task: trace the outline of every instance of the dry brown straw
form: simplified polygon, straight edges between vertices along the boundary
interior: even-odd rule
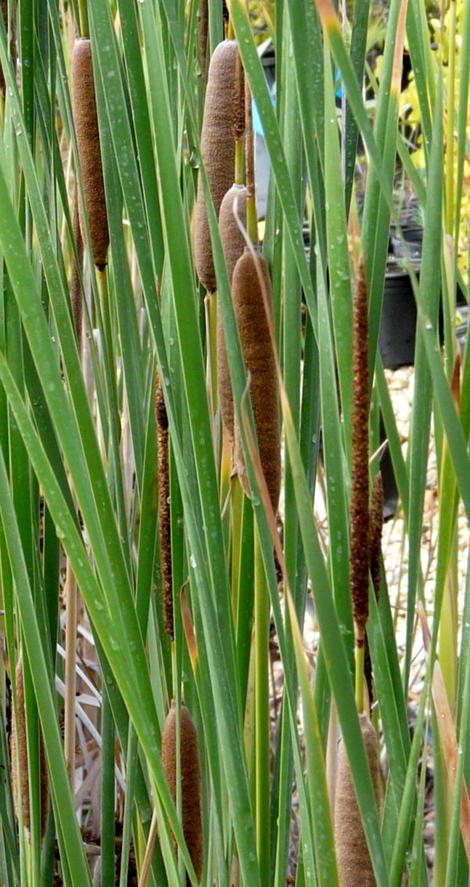
[[[221,240],[230,284],[232,281],[233,273],[236,263],[244,251],[245,240],[242,228],[246,230],[246,187],[242,185],[233,185],[226,194],[222,202],[219,215],[219,224]],[[217,372],[219,399],[223,423],[232,442],[234,437],[234,415],[233,396],[227,357],[223,328],[222,313],[219,306],[217,317]]]
[[[338,748],[338,752],[334,823],[336,850],[340,883],[343,887],[375,887],[376,883],[358,806],[345,744],[341,738]],[[366,756],[368,762],[377,805],[379,800],[379,767],[377,749],[377,741],[374,729],[367,715],[361,713],[359,720]]]
[[[235,40],[225,40],[217,46],[210,62],[201,137],[201,153],[206,169],[211,193],[217,216],[223,198],[233,181],[235,146],[233,128],[235,73],[238,50]],[[213,292],[217,288],[208,220],[201,177],[199,177],[194,219],[194,256],[197,273],[206,290]]]
[[[167,414],[160,380],[157,376],[156,395],[156,410],[158,461],[159,524],[160,563],[163,603],[163,616],[165,633],[172,639],[174,638],[174,628],[172,582],[171,530],[170,486],[169,469],[169,434]]]
[[[190,856],[198,879],[201,878],[203,863],[203,846],[200,791],[200,770],[197,731],[187,708],[183,703],[180,712],[180,759],[182,822],[183,832]],[[162,737],[162,764],[172,797],[176,805],[177,793],[177,748],[176,709],[173,703],[165,721]]]
[[[30,801],[29,790],[27,743],[25,712],[24,679],[21,658],[16,665],[16,717],[12,717],[12,724],[10,742],[11,772],[12,778],[13,800],[17,819],[20,819],[20,802],[23,824],[29,833],[31,829]],[[47,770],[42,739],[40,736],[40,781],[41,803],[40,832],[42,838],[45,833],[47,822],[49,802]]]
[[[352,481],[351,504],[351,589],[354,619],[356,627],[356,643],[358,647],[363,646],[365,626],[368,615],[369,551],[369,492],[368,443],[369,389],[368,348],[368,303],[364,264],[361,258],[357,276],[353,326],[353,392],[352,415]]]
[[[101,271],[106,267],[109,236],[102,166],[92,61],[91,43],[89,39],[81,38],[75,41],[72,56],[72,94],[73,112],[83,184],[85,205],[88,216],[93,258],[96,267]],[[85,241],[85,224],[80,206],[80,222],[83,240]]]
[[[235,267],[232,283],[233,299],[245,366],[249,374],[251,398],[261,463],[274,513],[276,513],[279,499],[281,479],[280,446],[280,422],[276,365],[270,332],[270,324],[265,308],[263,291],[271,305],[271,285],[266,259],[246,248]],[[235,461],[240,479],[245,491],[249,492],[239,427],[235,422]]]

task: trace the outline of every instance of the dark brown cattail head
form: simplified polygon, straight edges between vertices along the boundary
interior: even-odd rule
[[[341,738],[338,748],[334,822],[335,840],[339,876],[341,887],[375,887],[376,882],[364,833],[345,745]],[[366,714],[360,714],[359,718],[366,756],[368,762],[377,804],[379,800],[379,768],[375,730]]]
[[[370,516],[370,571],[377,598],[380,591],[381,569],[381,553],[383,522],[383,516],[384,498],[382,474],[379,470],[376,476],[372,490]]]
[[[182,820],[183,832],[191,859],[198,879],[201,877],[203,865],[203,846],[200,789],[200,769],[197,732],[187,707],[182,703],[180,715],[180,757]],[[162,737],[162,764],[171,794],[175,803],[177,795],[176,781],[177,777],[176,710],[173,703],[165,721]]]
[[[92,61],[91,43],[89,39],[81,38],[75,41],[72,56],[72,94],[73,112],[83,184],[85,205],[88,217],[94,263],[100,271],[107,265],[107,254],[109,243],[109,236],[101,156]],[[83,217],[80,215],[83,240],[85,228]]]
[[[199,60],[199,64],[202,77],[205,78],[209,24],[208,5],[208,0],[200,0],[199,9],[198,47]]]
[[[156,394],[156,410],[157,432],[158,462],[159,521],[160,567],[163,601],[164,630],[170,638],[174,638],[173,600],[172,589],[171,525],[169,461],[169,442],[168,421],[161,384],[157,377]]]
[[[12,718],[10,742],[11,771],[12,777],[13,798],[16,815],[19,820],[19,809],[21,804],[23,824],[29,833],[31,831],[31,822],[28,771],[27,741],[25,713],[24,680],[21,658],[16,665],[16,699],[17,717]],[[40,741],[40,780],[41,802],[41,817],[40,824],[42,838],[45,833],[47,822],[49,802],[47,769],[46,765],[43,742],[41,736]]]
[[[232,184],[234,176],[234,158],[235,146],[233,130],[236,61],[238,52],[235,40],[225,40],[217,46],[210,62],[201,137],[201,154],[206,167],[209,184],[216,212],[218,214],[223,197]],[[216,281],[208,221],[201,178],[199,178],[194,218],[194,256],[196,268],[199,278],[208,291],[213,292],[216,288]]]
[[[270,322],[265,309],[265,297],[269,308],[271,304],[271,285],[267,263],[262,256],[246,249],[233,270],[232,289],[235,310],[245,366],[250,376],[250,389],[261,464],[274,512],[277,512],[281,481],[279,399],[276,366],[270,331]],[[235,461],[242,486],[248,493],[248,485],[239,428],[235,421]]]
[[[240,225],[246,230],[246,188],[242,185],[232,185],[224,197],[220,208],[219,219],[220,234],[230,283],[236,263],[244,251],[245,241]],[[222,314],[219,307],[217,318],[217,371],[219,399],[223,421],[232,442],[234,437],[234,418],[233,397],[223,331]]]
[[[365,626],[368,615],[369,551],[369,506],[368,427],[370,397],[369,392],[368,347],[368,303],[364,264],[361,258],[357,275],[353,330],[353,393],[352,416],[352,480],[351,503],[351,590],[357,642],[358,646],[362,645]]]

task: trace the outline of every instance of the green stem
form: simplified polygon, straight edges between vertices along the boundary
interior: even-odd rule
[[[355,695],[357,711],[360,713],[363,711],[364,703],[364,644],[358,645],[356,642],[355,651]]]
[[[103,685],[102,692],[102,756],[101,779],[101,880],[102,884],[115,884],[115,838],[114,825],[115,803],[114,764],[115,741],[113,717],[106,689]]]
[[[79,18],[80,36],[84,38],[89,38],[89,25],[87,7],[87,0],[79,0]]]
[[[255,619],[255,743],[256,747],[255,760],[255,794],[257,851],[263,887],[268,887],[270,880],[270,780],[269,703],[269,618],[270,612],[268,591],[262,558],[261,543],[256,529],[255,540],[255,601],[254,605]]]
[[[258,242],[258,234],[257,219],[255,197],[254,196],[247,196],[246,205],[246,210],[247,230],[250,239],[255,246]]]

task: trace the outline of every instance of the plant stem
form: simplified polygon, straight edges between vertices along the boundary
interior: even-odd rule
[[[355,652],[355,693],[356,705],[358,713],[362,713],[364,706],[364,643],[359,645],[356,641]]]
[[[65,586],[66,612],[65,659],[65,694],[64,717],[64,746],[66,765],[71,781],[72,791],[74,788],[75,754],[75,708],[76,686],[76,637],[77,615],[77,585],[69,561],[67,561]]]
[[[257,529],[255,532],[255,601],[254,605],[255,619],[255,743],[256,747],[255,778],[256,836],[258,857],[263,887],[268,887],[270,880],[270,761],[269,724],[269,618],[270,612],[268,591],[262,558],[261,545]]]
[[[87,0],[79,0],[79,20],[80,36],[84,38],[89,38],[89,25],[87,7]]]
[[[114,884],[115,880],[115,835],[114,826],[115,804],[114,761],[115,746],[114,723],[110,704],[105,686],[102,686],[102,722],[101,726],[102,738],[101,791],[101,884]]]

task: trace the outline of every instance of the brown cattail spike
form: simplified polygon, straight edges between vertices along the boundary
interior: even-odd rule
[[[172,582],[171,535],[169,459],[169,442],[168,421],[161,384],[157,378],[156,395],[156,412],[158,456],[159,523],[160,559],[160,567],[163,597],[163,606],[164,628],[168,636],[173,639],[174,633]]]
[[[375,887],[376,882],[365,837],[344,742],[340,740],[338,751],[335,803],[335,841],[339,876],[341,887]],[[363,713],[359,718],[366,756],[369,766],[377,804],[379,800],[379,768],[376,737],[374,729],[368,717]]]
[[[246,229],[246,188],[242,185],[233,185],[226,194],[220,207],[219,220],[220,235],[230,283],[236,263],[244,251],[245,241],[242,228]],[[233,397],[223,331],[222,313],[219,308],[217,319],[217,374],[220,406],[223,421],[232,442],[234,437],[234,418]]]
[[[93,74],[91,43],[89,39],[81,38],[75,41],[72,56],[72,92],[73,112],[83,184],[85,205],[88,218],[93,256],[93,261],[99,270],[103,270],[107,263],[107,255],[109,243],[109,236],[101,156]],[[83,240],[85,240],[85,227],[81,207],[80,220]]]
[[[356,626],[356,644],[362,647],[368,612],[369,554],[369,487],[368,446],[369,387],[368,352],[368,304],[364,265],[361,259],[358,271],[354,312],[353,335],[353,394],[352,417],[352,482],[351,505],[351,589],[354,619]]]
[[[250,376],[250,389],[261,464],[274,512],[277,512],[281,480],[280,445],[280,422],[276,365],[271,336],[271,320],[265,311],[265,298],[269,308],[271,304],[271,284],[266,261],[262,256],[246,249],[234,268],[232,283],[233,299],[245,366]],[[248,487],[239,428],[235,422],[235,461],[241,482],[247,493]]]
[[[204,115],[201,138],[201,151],[216,212],[218,214],[223,197],[233,182],[235,145],[233,133],[233,114],[236,60],[238,52],[236,41],[227,39],[218,45],[211,59],[205,99]],[[201,178],[199,178],[194,220],[194,254],[196,269],[200,280],[210,293],[216,290],[216,281],[208,221]]]
[[[190,856],[198,879],[201,877],[203,865],[203,848],[200,791],[200,770],[197,732],[189,712],[183,703],[180,713],[180,763],[181,785],[182,817],[183,832]],[[177,756],[176,711],[174,703],[168,713],[164,726],[162,737],[162,764],[171,794],[175,803],[177,796]]]
[[[23,824],[29,833],[31,831],[31,822],[28,771],[27,741],[25,713],[24,681],[22,664],[20,659],[16,667],[16,717],[13,717],[10,741],[11,768],[14,806],[17,817],[19,820],[19,808],[21,803]],[[42,838],[46,830],[49,802],[47,770],[42,739],[40,737],[40,775],[41,809],[40,829]]]
[[[233,126],[234,140],[237,141],[242,137],[245,131],[245,96],[244,73],[240,55],[238,52],[237,55],[235,77],[235,95],[233,121]]]
[[[199,65],[202,77],[205,78],[206,66],[209,22],[208,5],[208,0],[200,0],[199,9],[198,51],[199,53]]]
[[[380,470],[376,476],[372,490],[371,500],[370,521],[370,571],[377,598],[380,591],[381,569],[381,547],[382,541],[383,519],[384,496],[382,475]]]

